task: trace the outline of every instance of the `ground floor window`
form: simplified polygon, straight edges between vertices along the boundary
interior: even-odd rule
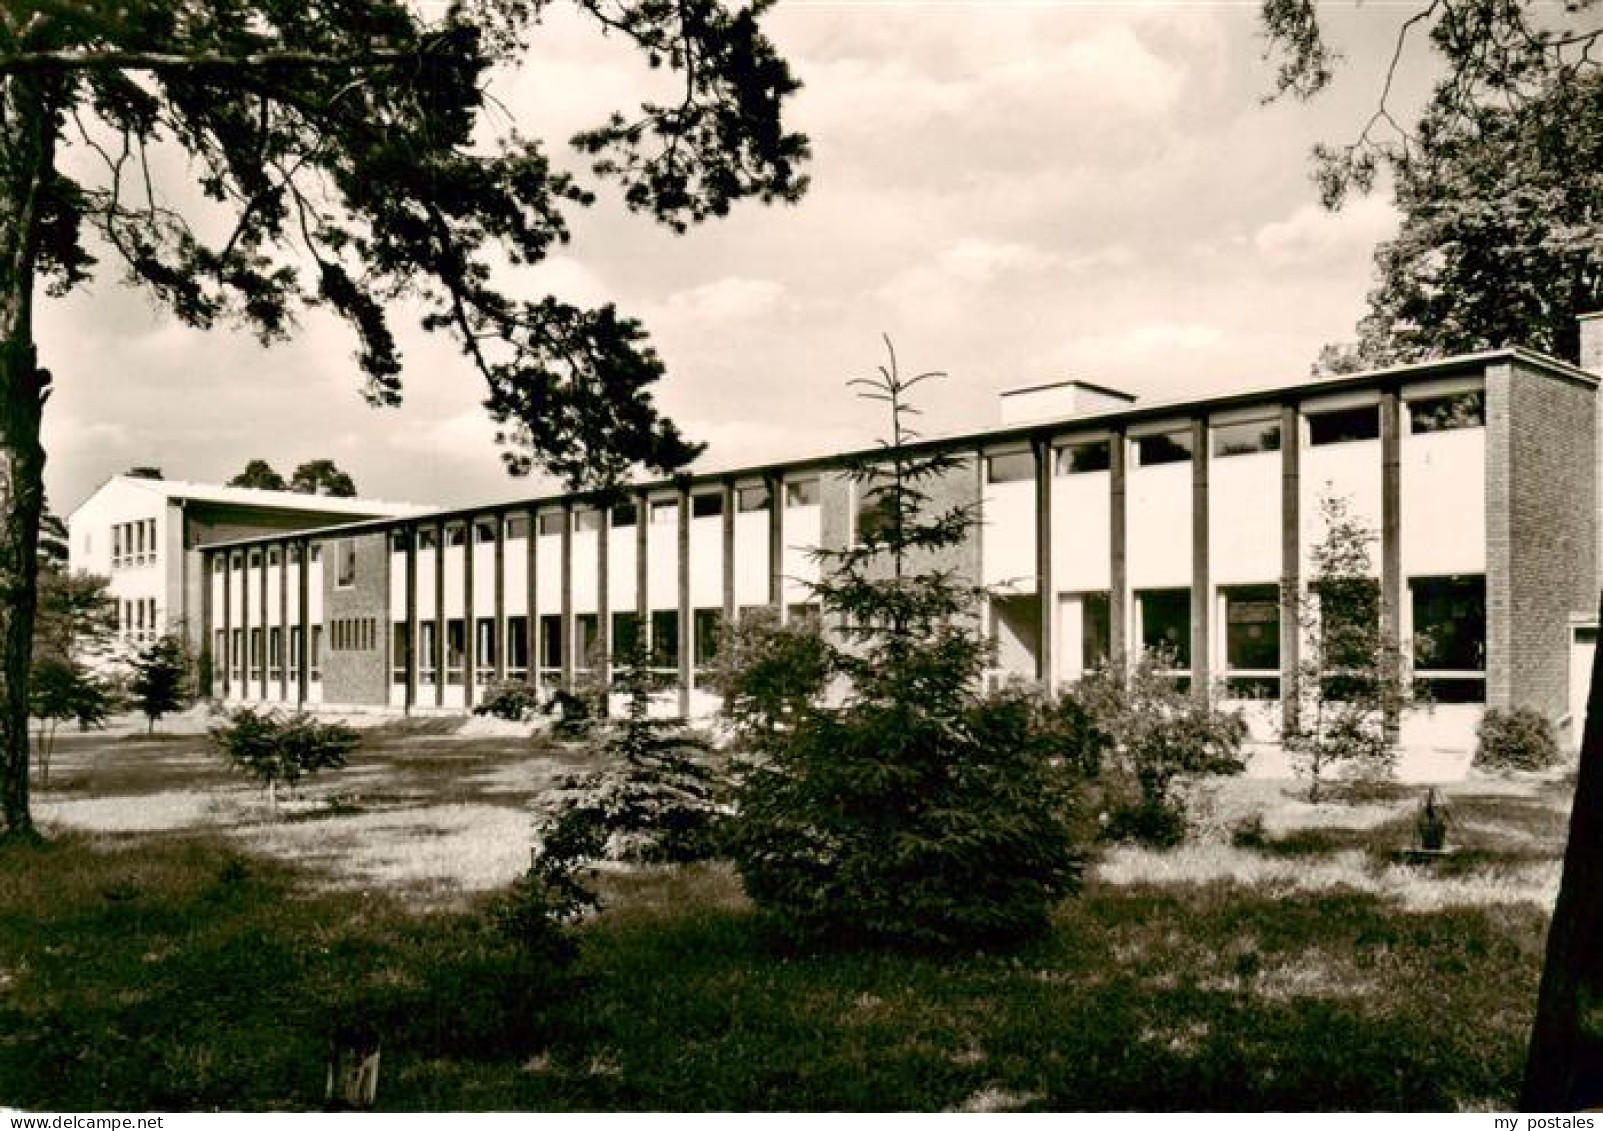
[[[496,622],[493,618],[478,618],[476,626],[475,643],[475,683],[483,685],[494,680],[498,660],[497,645]]]
[[[1191,666],[1191,592],[1189,588],[1138,590],[1136,597],[1143,649],[1158,655],[1161,666],[1176,673],[1189,674]]]
[[[446,621],[445,645],[446,683],[453,685],[459,685],[463,682],[465,665],[466,645],[466,625],[462,618],[451,618]]]
[[[408,625],[404,621],[392,624],[391,668],[392,667],[392,684],[405,685],[408,677],[409,655],[409,646]]]
[[[529,651],[528,618],[524,616],[507,617],[506,626],[507,639],[506,674],[507,678],[515,680],[526,681],[529,673]]]
[[[311,630],[309,668],[309,680],[318,683],[321,679],[321,660],[323,629],[322,625],[312,625]]]
[[[642,645],[639,614],[633,610],[611,613],[611,648],[614,662],[620,664],[630,663]]]
[[[249,664],[248,677],[252,682],[257,680],[261,677],[263,654],[262,629],[252,627],[249,631]]]
[[[699,674],[709,673],[716,661],[722,630],[722,608],[703,608],[694,611],[693,637],[693,653],[695,670]]]
[[[290,626],[288,633],[288,651],[287,662],[289,679],[293,682],[298,682],[300,671],[300,655],[302,635],[302,629],[298,626]]]
[[[420,685],[435,685],[438,680],[437,653],[438,640],[436,623],[432,620],[420,621],[418,626],[419,646],[418,669],[418,681]]]
[[[1110,594],[1105,591],[1083,593],[1080,598],[1081,612],[1081,663],[1083,671],[1091,671],[1108,664],[1111,654],[1111,609]]]
[[[576,614],[574,621],[576,651],[575,656],[575,666],[577,670],[587,671],[604,666],[606,658],[601,651],[599,615],[594,613]]]
[[[1221,590],[1225,631],[1225,671],[1227,695],[1240,698],[1273,698],[1279,696],[1281,659],[1280,642],[1280,593],[1277,584],[1229,587]]]
[[[678,610],[654,610],[651,615],[651,667],[660,670],[677,672],[678,665],[680,630]]]
[[[281,627],[274,626],[269,629],[268,636],[268,670],[269,680],[273,682],[280,682],[283,677],[283,631]]]
[[[1438,703],[1476,703],[1485,702],[1485,579],[1481,574],[1410,579],[1413,621],[1413,659],[1416,694]]]
[[[540,617],[540,638],[539,656],[542,676],[547,679],[556,679],[560,677],[563,665],[563,629],[562,616],[555,614],[548,614]]]

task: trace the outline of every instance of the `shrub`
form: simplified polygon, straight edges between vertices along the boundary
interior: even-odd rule
[[[1161,654],[1148,652],[1131,668],[1113,664],[1093,671],[1063,695],[1066,711],[1077,711],[1089,748],[1107,751],[1089,771],[1100,771],[1100,785],[1108,818],[1100,833],[1107,839],[1134,840],[1163,848],[1183,841],[1188,819],[1185,798],[1174,786],[1183,777],[1235,774],[1245,769],[1241,749],[1247,728],[1239,713],[1219,710],[1217,705],[1181,689],[1166,672],[1174,663]]]
[[[148,644],[133,660],[129,691],[133,705],[147,717],[149,731],[153,732],[155,723],[163,716],[181,709],[186,702],[188,691],[186,686],[188,660],[183,639],[169,633]]]
[[[539,697],[534,687],[523,681],[510,679],[493,682],[486,687],[473,711],[474,715],[487,716],[513,721],[526,721],[534,717],[540,707]]]
[[[537,850],[529,868],[513,883],[510,889],[490,903],[489,916],[492,926],[528,956],[551,964],[566,965],[577,956],[577,944],[570,930],[571,924],[596,905],[595,898],[576,876],[578,861],[565,851],[548,844],[543,850]]]
[[[227,723],[211,728],[209,734],[214,745],[235,767],[251,773],[266,787],[270,807],[276,812],[276,789],[280,782],[293,789],[304,776],[326,769],[342,769],[360,741],[355,731],[341,723],[322,723],[303,712],[286,716],[274,711],[262,712],[242,707],[229,715]]]
[[[1485,711],[1477,729],[1477,745],[1472,764],[1479,769],[1534,771],[1548,768],[1560,761],[1561,753],[1553,726],[1546,716],[1528,706],[1510,709],[1490,708]]]
[[[731,822],[731,850],[744,884],[767,924],[790,943],[957,950],[1011,944],[1045,929],[1053,906],[1078,885],[1082,862],[1073,821],[1073,773],[1067,771],[1061,726],[1036,695],[1014,691],[986,695],[979,691],[991,655],[976,623],[979,592],[933,564],[937,555],[969,537],[975,517],[965,507],[929,514],[927,487],[964,471],[952,455],[913,453],[907,446],[905,391],[922,378],[900,379],[893,356],[866,395],[890,403],[893,437],[872,462],[855,463],[849,471],[866,504],[854,547],[818,553],[824,578],[811,589],[842,635],[815,643],[777,634],[775,650],[753,656],[752,678],[729,712],[749,748],[740,766],[737,812]]]

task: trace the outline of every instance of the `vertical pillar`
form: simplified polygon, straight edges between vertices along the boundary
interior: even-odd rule
[[[463,596],[464,639],[463,671],[464,705],[471,710],[474,704],[474,694],[477,675],[477,622],[475,604],[474,554],[477,537],[477,517],[471,514],[464,517]]]
[[[499,512],[492,517],[495,524],[494,537],[493,589],[493,677],[498,683],[506,678],[506,657],[509,645],[507,632],[505,565],[507,515]]]
[[[737,615],[737,608],[735,584],[736,522],[736,489],[732,480],[726,480],[722,487],[722,552],[721,556],[723,615],[726,633],[733,626]]]
[[[560,610],[561,622],[561,686],[564,691],[573,693],[576,649],[572,567],[574,510],[572,499],[564,499],[562,506]]]
[[[250,629],[251,619],[249,553],[248,548],[242,548],[239,552],[240,556],[239,579],[239,591],[241,658],[239,691],[241,699],[249,699],[251,695],[250,666]]]
[[[528,673],[527,681],[538,693],[542,683],[540,672],[542,657],[540,649],[542,642],[537,604],[537,578],[538,512],[536,507],[530,506],[527,511],[526,568],[526,617]]]
[[[1211,664],[1211,647],[1210,616],[1213,602],[1209,558],[1209,434],[1206,417],[1197,417],[1192,422],[1192,536],[1191,633],[1192,687],[1194,695],[1205,700],[1210,694]]]
[[[288,640],[289,632],[288,609],[289,559],[290,542],[286,539],[278,544],[279,568],[279,613],[278,618],[280,682],[279,695],[281,701],[287,702],[289,697],[288,665]]]
[[[1295,404],[1281,406],[1281,507],[1282,511],[1281,548],[1282,570],[1280,612],[1281,691],[1283,730],[1290,733],[1297,727],[1302,636],[1300,615],[1302,598],[1300,454],[1302,443],[1300,411]]]
[[[1382,390],[1380,401],[1382,451],[1381,591],[1380,595],[1382,642],[1389,678],[1401,678],[1401,614],[1403,595],[1400,534],[1401,512],[1401,400],[1396,387]],[[1388,730],[1398,724],[1396,710],[1388,711]]]
[[[650,501],[643,491],[636,496],[636,590],[637,646],[647,652],[651,649],[648,551],[649,543]]]
[[[222,655],[214,663],[214,667],[220,663],[223,671],[222,694],[225,700],[230,696],[232,687],[232,578],[231,551],[224,550],[210,556],[222,562],[223,592],[223,611],[222,615],[223,637]],[[208,582],[208,593],[211,586]]]
[[[774,606],[780,623],[785,623],[788,619],[783,590],[784,510],[785,504],[783,475],[771,472],[765,478],[769,493],[770,504],[768,533],[769,603]]]
[[[690,710],[690,695],[694,679],[693,660],[693,613],[691,605],[690,562],[690,498],[688,480],[681,479],[677,493],[676,568],[678,624],[678,715],[688,717]]]
[[[262,702],[268,699],[269,674],[269,637],[270,633],[268,591],[269,549],[268,544],[261,544],[258,549],[260,567],[259,596],[261,656],[259,674],[259,695]]]
[[[1127,667],[1137,649],[1132,646],[1131,613],[1127,553],[1127,481],[1128,441],[1123,428],[1114,428],[1110,434],[1110,558],[1109,639],[1110,663]]]
[[[405,593],[406,647],[404,659],[404,710],[409,714],[417,704],[418,686],[418,644],[419,634],[418,591],[417,530],[416,526],[404,526],[402,530],[405,541]]]
[[[1055,694],[1057,678],[1057,595],[1053,564],[1052,500],[1054,481],[1053,452],[1050,437],[1041,437],[1032,441],[1035,477],[1035,524],[1037,589],[1039,608],[1037,669],[1036,676],[1050,694]]]
[[[308,699],[310,672],[311,623],[310,616],[310,567],[311,547],[309,539],[301,539],[299,545],[299,567],[297,580],[299,601],[298,618],[301,630],[298,651],[297,706],[304,707]]]
[[[435,524],[435,551],[434,620],[435,628],[433,645],[435,681],[435,705],[443,708],[447,681],[445,661],[445,642],[447,630],[445,614],[445,568],[446,524],[441,521]]]
[[[611,503],[604,498],[597,501],[599,520],[597,551],[597,656],[595,662],[599,669],[602,686],[608,689],[607,699],[603,703],[603,713],[610,713],[610,693],[612,686],[612,668],[611,613],[609,588],[611,521]]]

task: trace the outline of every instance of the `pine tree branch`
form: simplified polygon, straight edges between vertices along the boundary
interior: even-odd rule
[[[429,54],[427,47],[413,48],[370,48],[361,51],[339,54],[310,51],[275,50],[235,54],[212,52],[182,52],[68,49],[29,51],[0,57],[0,76],[27,71],[69,71],[143,70],[154,71],[245,71],[289,68],[312,69],[356,69],[412,63]]]

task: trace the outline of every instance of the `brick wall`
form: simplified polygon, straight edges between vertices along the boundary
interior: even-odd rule
[[[1532,706],[1556,720],[1568,712],[1569,621],[1572,614],[1593,615],[1598,599],[1597,463],[1596,390],[1515,362],[1494,367],[1488,374],[1487,545],[1488,706]]]
[[[350,587],[337,586],[342,539],[330,538],[323,542],[322,559],[323,599],[323,638],[321,664],[324,703],[383,706],[388,700],[390,630],[388,608],[390,554],[387,537],[382,532],[349,539],[355,544],[355,577]],[[352,626],[353,637],[344,648],[336,648],[336,623],[341,620]]]

